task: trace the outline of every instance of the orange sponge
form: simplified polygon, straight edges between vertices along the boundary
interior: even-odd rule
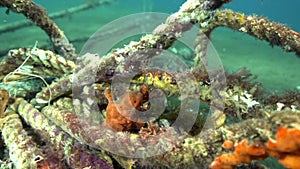
[[[216,158],[209,168],[216,169],[233,169],[236,165],[244,163],[249,163],[253,160],[259,160],[264,159],[269,156],[271,156],[278,159],[279,162],[286,167],[292,169],[300,169],[300,130],[297,128],[288,128],[283,126],[278,128],[276,137],[276,141],[270,140],[265,144],[261,143],[252,145],[248,145],[247,141],[243,140],[236,145],[233,153],[229,154],[224,154]],[[225,141],[222,146],[226,149],[231,148],[231,141]]]

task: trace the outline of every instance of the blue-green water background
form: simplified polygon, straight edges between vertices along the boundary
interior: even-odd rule
[[[212,42],[218,53],[225,68],[230,71],[234,71],[242,67],[247,67],[253,74],[258,75],[258,81],[262,82],[265,88],[271,92],[280,92],[291,89],[296,89],[300,84],[300,58],[298,58],[292,53],[286,53],[281,49],[277,47],[272,48],[268,43],[255,39],[252,37],[224,28],[219,28],[212,33]],[[161,12],[170,14],[176,12],[184,1],[180,0],[117,0],[108,5],[101,6],[87,11],[80,12],[66,18],[54,19],[58,25],[65,33],[70,40],[82,37],[89,37],[102,26],[120,17],[140,12],[152,11],[153,12]],[[299,12],[300,1],[294,0],[235,0],[231,3],[223,7],[247,14],[251,14],[262,15],[273,21],[282,23],[297,31],[300,31],[300,10]],[[41,29],[36,27],[31,27],[0,35],[0,50],[3,50],[20,47],[32,47],[37,40],[41,46],[50,42],[47,36]],[[82,0],[55,0],[51,1],[39,0],[34,1],[41,5],[50,13],[60,11],[87,2]],[[0,26],[20,20],[25,20],[24,16],[12,12],[8,15],[5,14],[6,9],[0,8]],[[79,53],[84,42],[74,44],[76,49]]]

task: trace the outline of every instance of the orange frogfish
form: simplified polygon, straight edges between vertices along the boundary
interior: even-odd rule
[[[140,111],[143,110],[143,106],[147,101],[149,96],[148,91],[146,86],[142,86],[139,92],[135,91],[129,92],[126,93],[121,96],[118,103],[114,103],[112,94],[110,89],[105,90],[105,96],[108,100],[108,104],[106,110],[106,116],[105,123],[115,130],[118,131],[126,131],[133,132],[137,131],[142,127],[144,126],[145,122],[134,117],[131,112],[135,109]]]

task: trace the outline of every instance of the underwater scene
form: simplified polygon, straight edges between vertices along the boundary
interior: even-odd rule
[[[294,0],[114,0],[75,0],[71,1],[15,0],[0,0],[0,169],[236,169],[300,169],[300,45],[299,2]]]

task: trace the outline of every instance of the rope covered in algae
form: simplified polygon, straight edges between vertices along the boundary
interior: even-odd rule
[[[75,168],[80,168],[91,167],[96,169],[99,168],[109,169],[112,168],[112,163],[110,157],[100,151],[98,151],[95,153],[88,149],[84,145],[80,143],[63,130],[48,119],[44,114],[40,112],[36,109],[30,104],[26,101],[24,99],[18,98],[12,106],[12,108],[19,112],[26,122],[32,126],[38,133],[42,135],[44,139],[58,150],[56,150],[57,156],[61,159],[65,159],[70,167]]]
[[[241,13],[230,10],[217,10],[215,13],[214,18],[211,23],[210,28],[211,30],[219,26],[224,26],[241,32],[252,36],[261,40],[264,40],[270,43],[271,47],[275,45],[281,47],[287,52],[295,52],[300,57],[300,34],[297,32],[284,25],[269,21],[269,20],[263,17],[253,16],[248,16]]]

